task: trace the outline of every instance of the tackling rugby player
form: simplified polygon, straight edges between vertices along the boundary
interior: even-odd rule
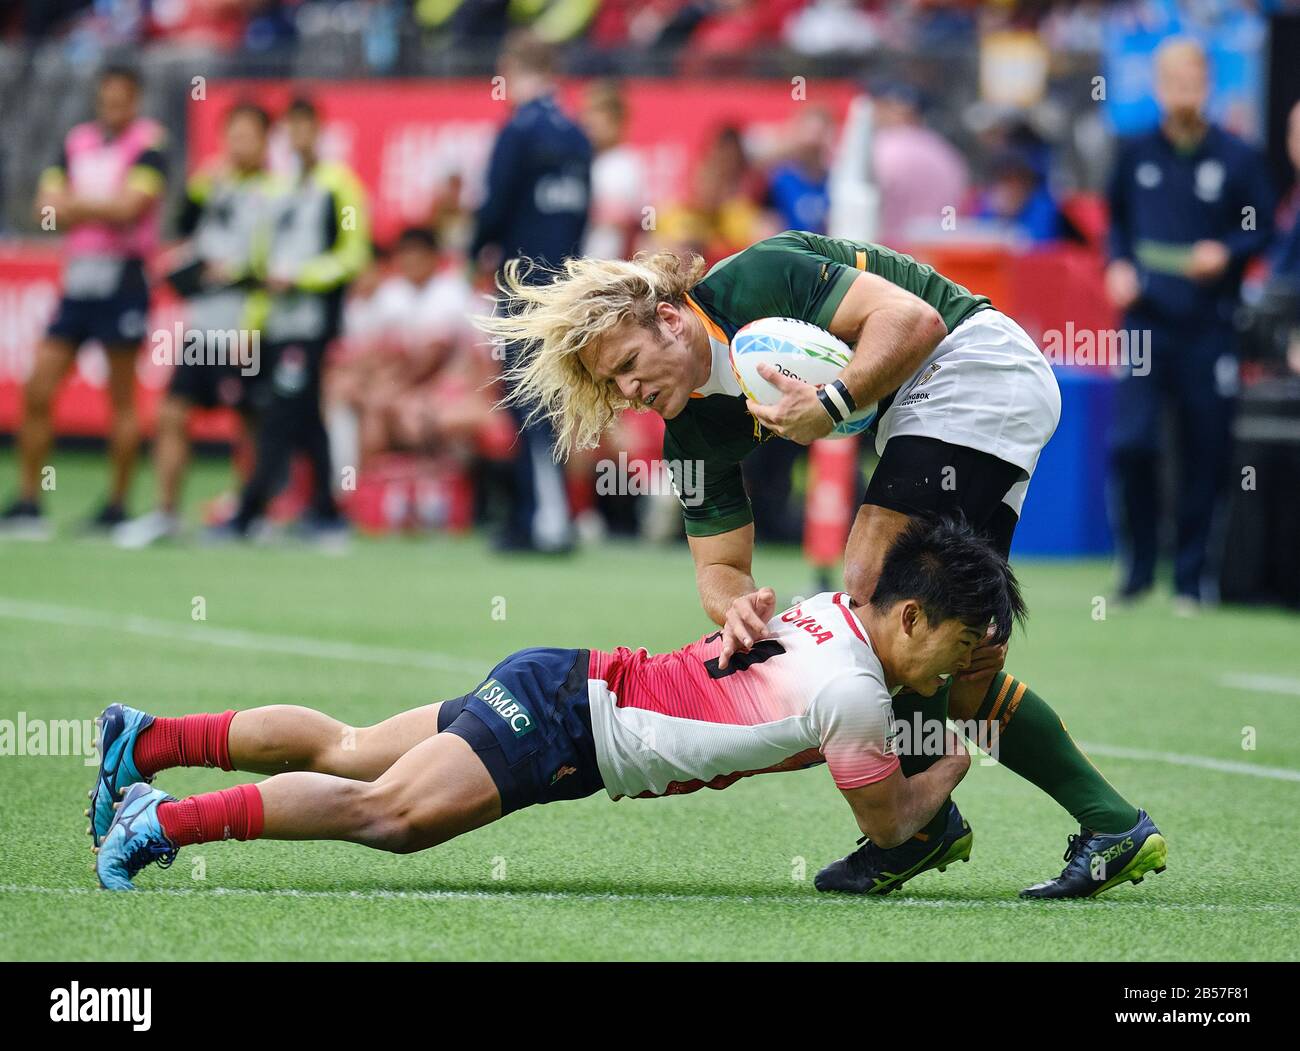
[[[89,810],[100,884],[107,889],[132,890],[135,874],[152,862],[167,866],[186,845],[221,839],[344,840],[401,854],[427,849],[528,806],[584,797],[603,789],[612,799],[645,798],[727,787],[746,776],[825,764],[848,803],[871,851],[903,844],[938,815],[950,833],[940,867],[969,856],[973,835],[947,797],[969,768],[969,755],[957,735],[947,732],[932,766],[906,777],[892,748],[892,695],[903,687],[932,696],[947,675],[966,668],[981,639],[1004,640],[1024,611],[1017,582],[1005,559],[964,523],[919,519],[902,532],[887,556],[870,603],[855,604],[843,593],[819,595],[772,618],[761,641],[722,666],[723,634],[716,632],[673,652],[651,656],[645,650],[525,649],[505,658],[476,689],[460,697],[410,710],[372,727],[353,729],[311,709],[289,705],[162,719],[115,703],[100,720],[100,763]],[[160,771],[177,766],[210,766],[275,775],[261,782],[177,800],[147,783]],[[863,874],[838,862],[817,876],[818,889],[853,889]]]

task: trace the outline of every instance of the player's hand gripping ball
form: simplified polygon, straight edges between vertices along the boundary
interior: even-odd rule
[[[750,412],[769,430],[805,445],[820,437],[840,438],[858,434],[870,427],[878,412],[876,403],[859,407],[842,422],[835,425],[817,397],[817,388],[835,380],[852,359],[853,349],[826,330],[797,319],[772,317],[757,320],[741,328],[729,344],[732,369],[750,405]]]

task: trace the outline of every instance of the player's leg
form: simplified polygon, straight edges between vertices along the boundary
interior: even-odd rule
[[[178,803],[143,783],[128,789],[102,841],[97,866],[102,886],[130,890],[132,875],[154,860],[167,865],[183,845],[225,838],[342,839],[396,852],[422,850],[525,806],[587,796],[603,788],[588,709],[590,654],[584,650],[532,649],[514,654],[498,665],[476,692],[438,709],[439,732],[412,747],[371,783],[306,770],[279,774],[266,782],[198,796]]]
[[[441,701],[397,714],[370,727],[352,727],[314,709],[292,705],[274,705],[238,712],[204,713],[162,718],[119,704],[110,705],[98,719],[100,764],[90,795],[90,834],[98,844],[112,818],[112,804],[134,783],[152,780],[159,772],[176,767],[205,767],[261,773],[310,771],[364,781],[375,780],[409,749],[438,732]]]
[[[293,770],[311,771],[360,780],[374,780],[408,750],[439,731],[439,710],[444,702],[435,702],[400,713],[371,726],[354,727],[317,710],[297,705],[271,705],[242,711],[155,718],[139,732],[132,749],[131,761],[143,778],[151,778],[162,770],[178,766],[200,766],[259,773],[278,773]]]
[[[188,423],[192,408],[190,401],[181,395],[169,392],[159,403],[154,454],[158,509],[172,516],[179,514],[182,485],[189,462],[191,450],[188,432]]]
[[[1052,796],[1086,828],[1114,834],[1134,827],[1139,811],[1112,787],[1073,741],[1058,716],[1040,696],[1000,669],[1005,653],[992,647],[975,653],[972,664],[982,668],[954,681],[943,692],[947,716],[975,725],[977,744],[995,744],[999,762]],[[881,554],[857,554],[853,547],[888,535],[909,510],[917,514],[961,514],[1007,555],[1018,516],[1002,499],[1024,472],[984,452],[921,437],[901,436],[889,441],[867,492],[867,502],[879,501],[892,516],[875,511],[859,514],[865,529],[859,537],[851,534],[845,563],[877,568]],[[852,583],[863,590],[853,594],[858,601],[868,601],[875,581],[860,570]],[[895,703],[896,714],[913,703],[904,693]],[[936,757],[922,755],[913,760],[924,770]],[[915,702],[923,713],[937,707],[940,701]]]
[[[327,347],[325,341],[314,341],[307,346],[307,364],[304,388],[299,397],[299,441],[308,458],[312,468],[313,486],[311,509],[312,522],[316,527],[328,526],[338,522],[340,515],[333,495],[337,484],[332,464],[329,437],[325,426],[322,409],[322,373]]]
[[[32,371],[24,387],[22,420],[19,430],[19,499],[34,505],[39,499],[42,468],[47,464],[53,437],[52,418],[52,405],[59,386],[75,360],[76,344],[62,336],[50,335],[38,346]]]
[[[954,682],[929,700],[903,692],[894,701],[895,718],[914,725],[951,716],[975,727],[977,744],[995,744],[999,762],[1049,794],[1087,829],[1105,835],[1118,835],[1139,827],[1143,815],[1114,789],[1073,741],[1058,716],[1040,696],[1001,670],[1002,652],[976,652],[983,670]],[[869,600],[883,553],[861,550],[866,544],[892,540],[909,513],[962,514],[1006,554],[1018,516],[1002,499],[1024,472],[988,454],[923,437],[901,436],[888,441],[846,550],[846,586],[862,589],[853,593],[858,602]],[[898,859],[888,858],[891,871],[916,875],[912,865],[924,849],[914,842],[898,849]],[[921,844],[945,836],[952,822],[945,808],[921,832]],[[920,753],[899,756],[907,776],[931,766],[936,757]]]
[[[312,709],[289,705],[275,705],[238,712],[229,727],[229,752],[232,769],[268,773],[296,770],[314,771],[368,782],[377,778],[409,750],[439,732],[439,711],[445,702],[435,702],[398,714],[368,727],[353,727]]]
[[[106,889],[132,889],[131,878],[150,861],[168,865],[179,849],[187,845],[225,839],[340,840],[403,854],[426,849],[498,819],[502,812],[501,798],[493,777],[468,741],[453,734],[440,734],[414,747],[375,782],[358,781],[326,774],[302,771],[279,774],[261,783],[176,800],[142,783],[129,789],[99,850],[96,873]]]
[[[101,525],[117,525],[122,519],[121,511],[127,499],[138,450],[140,437],[135,403],[137,343],[119,343],[106,347],[108,374],[107,387],[112,419],[109,438],[110,483],[106,509],[96,522]]]
[[[467,740],[454,734],[440,734],[417,744],[372,783],[309,772],[280,774],[259,785],[264,807],[266,839],[340,839],[402,854],[427,849],[501,817],[501,799],[494,780]]]
[[[253,521],[262,515],[279,485],[287,475],[291,455],[298,444],[297,436],[301,415],[298,395],[305,377],[305,353],[300,345],[273,344],[265,349],[266,373],[259,396],[259,415],[255,449],[255,466],[241,493],[238,509],[228,525],[229,530],[240,537],[246,535]]]

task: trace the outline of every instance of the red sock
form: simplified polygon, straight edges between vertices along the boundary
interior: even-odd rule
[[[229,753],[229,725],[235,714],[233,710],[217,714],[201,714],[172,718],[159,717],[139,735],[134,747],[133,760],[137,769],[143,777],[149,778],[161,770],[173,767],[217,767],[228,771],[233,770]]]
[[[177,847],[224,839],[249,840],[261,837],[264,825],[263,801],[256,785],[246,784],[227,789],[193,796],[179,801],[163,803],[158,807],[158,817],[166,837]]]

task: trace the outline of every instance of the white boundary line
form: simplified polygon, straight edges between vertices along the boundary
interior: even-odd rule
[[[1300,770],[1265,766],[1236,761],[1176,753],[1080,742],[1080,747],[1086,752],[1110,758],[1126,759],[1205,769],[1221,773],[1236,774],[1281,781],[1300,782]]]
[[[180,624],[142,616],[118,614],[0,597],[0,618],[122,632],[163,639],[254,651],[400,667],[408,667],[482,675],[496,662],[492,659],[470,660],[444,653],[362,645],[294,636],[272,635],[199,624]],[[1081,742],[1081,747],[1097,756],[1159,763],[1288,782],[1300,782],[1300,770],[1265,766],[1201,756]]]
[[[370,890],[305,890],[289,888],[215,888],[208,890],[188,888],[137,889],[130,897],[142,896],[193,898],[288,898],[362,901],[389,900],[424,902],[449,901],[514,901],[595,904],[606,903],[792,905],[864,907],[858,896],[825,894],[727,895],[676,893],[602,893],[555,891],[469,891],[447,890],[410,891]],[[953,908],[985,910],[991,908],[1028,910],[1045,908],[1084,910],[1121,910],[1190,912],[1250,912],[1286,914],[1300,912],[1300,903],[1250,903],[1246,904],[1155,902],[1139,898],[1042,903],[1013,900],[985,900],[900,897],[889,895],[886,907]],[[0,895],[30,894],[63,897],[78,897],[108,893],[94,887],[49,887],[33,885],[0,884]]]
[[[490,660],[474,661],[435,651],[420,651],[364,645],[217,627],[205,623],[181,624],[137,615],[119,614],[18,600],[0,597],[0,617],[65,626],[124,632],[153,638],[307,657],[446,671],[485,674],[495,662]]]
[[[1221,675],[1218,682],[1225,687],[1234,689],[1294,696],[1300,696],[1300,679],[1286,676],[1234,672]]]

